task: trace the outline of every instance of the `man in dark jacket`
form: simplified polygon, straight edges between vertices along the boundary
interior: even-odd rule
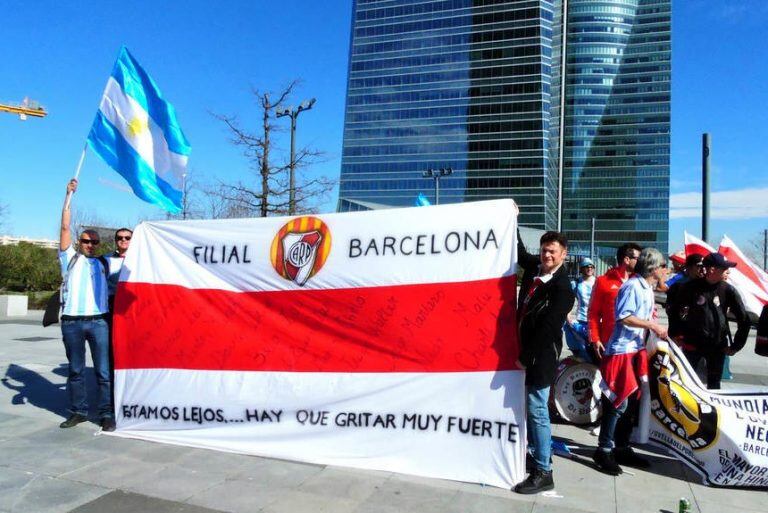
[[[669,316],[669,334],[681,347],[691,366],[695,369],[702,358],[707,362],[707,389],[719,389],[726,355],[733,355],[744,347],[749,333],[750,322],[742,300],[735,288],[726,282],[730,268],[735,267],[736,263],[727,261],[724,256],[718,253],[710,253],[702,261],[706,273],[704,277],[692,280],[682,285],[668,308]],[[727,316],[730,312],[737,322],[737,333],[732,338]]]
[[[529,451],[532,451],[535,467],[526,480],[515,487],[516,493],[531,494],[554,488],[551,466],[551,431],[548,407],[548,398],[562,348],[562,327],[574,303],[575,298],[564,263],[567,252],[567,239],[562,233],[549,231],[540,238],[540,256],[529,255],[518,234],[518,265],[524,270],[518,302],[517,315],[521,348],[519,365],[526,369],[527,421]]]
[[[665,309],[668,311],[670,305],[675,303],[675,297],[679,292],[682,286],[692,280],[705,277],[705,270],[703,264],[703,256],[699,254],[691,254],[686,257],[680,276],[676,275],[672,278],[676,278],[674,282],[670,279],[666,283],[669,287],[666,294],[666,302]]]

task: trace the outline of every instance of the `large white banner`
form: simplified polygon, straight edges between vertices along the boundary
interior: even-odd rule
[[[377,469],[509,487],[523,479],[525,443],[524,372],[515,367],[518,353],[515,324],[516,215],[511,199],[467,204],[289,218],[144,223],[137,228],[121,274],[115,313],[115,389],[118,435],[128,437],[325,464]]]
[[[649,433],[651,441],[666,448],[700,474],[705,484],[717,486],[768,488],[768,391],[756,392],[725,390],[710,391],[706,389],[677,346],[651,337],[648,349],[649,355],[650,412]]]

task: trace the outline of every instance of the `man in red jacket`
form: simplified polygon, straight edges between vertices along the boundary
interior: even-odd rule
[[[592,295],[587,316],[588,324],[589,338],[595,353],[598,358],[602,357],[604,350],[604,345],[610,338],[614,328],[615,320],[615,303],[620,288],[633,272],[642,248],[634,243],[628,243],[619,247],[617,251],[617,266],[608,270],[603,276],[598,277],[593,288]]]

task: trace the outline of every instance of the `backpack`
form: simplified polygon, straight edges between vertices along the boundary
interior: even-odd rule
[[[62,283],[58,291],[51,296],[47,302],[42,322],[43,327],[58,323],[60,318],[63,302],[62,300],[66,289],[67,278],[69,273],[77,260],[82,254],[76,253],[74,257],[68,263],[66,271],[63,276]],[[109,278],[109,263],[105,257],[103,255],[96,257],[100,263],[106,280]]]

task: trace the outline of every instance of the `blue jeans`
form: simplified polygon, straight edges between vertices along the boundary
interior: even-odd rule
[[[70,412],[84,416],[88,416],[88,408],[85,375],[86,358],[85,353],[85,343],[88,342],[94,366],[99,391],[98,410],[98,415],[101,419],[114,417],[111,390],[109,356],[109,329],[106,319],[80,320],[61,319],[61,325],[64,345],[69,363],[69,369],[67,381],[67,390],[70,402]]]
[[[539,388],[531,386],[526,386],[527,400],[527,433],[529,452],[532,453],[537,469],[545,471],[550,471],[551,446],[551,427],[548,406],[548,402],[550,391],[550,386]]]
[[[602,417],[598,445],[599,449],[610,452],[616,447],[615,438],[617,425],[627,409],[628,403],[627,399],[616,408],[611,401],[604,397],[602,399]],[[627,441],[622,440],[622,445],[628,445],[628,434]]]

